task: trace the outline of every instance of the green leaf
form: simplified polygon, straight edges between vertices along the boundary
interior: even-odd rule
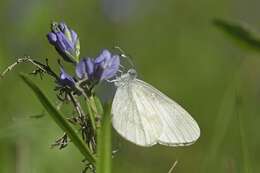
[[[216,19],[214,20],[213,21],[214,25],[224,32],[231,38],[238,43],[238,45],[243,47],[246,48],[254,49],[255,50],[260,51],[260,35],[254,31],[244,24],[237,22],[233,22],[227,21],[220,19]]]
[[[60,128],[65,132],[66,132],[69,137],[74,144],[79,150],[86,158],[90,163],[95,164],[96,159],[95,158],[91,153],[87,145],[70,125],[57,109],[52,105],[48,99],[39,88],[38,86],[34,84],[34,83],[27,75],[23,74],[20,75],[20,76],[23,80],[34,92],[37,97],[49,114]]]
[[[102,115],[101,127],[98,131],[98,145],[97,152],[98,156],[97,165],[97,173],[111,173],[111,167],[112,158],[111,143],[111,104],[106,104],[105,107],[103,117]]]

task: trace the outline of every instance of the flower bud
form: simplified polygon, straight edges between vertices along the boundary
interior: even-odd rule
[[[64,23],[59,23],[53,22],[51,26],[51,33],[50,31],[47,35],[47,37],[50,43],[54,46],[58,53],[62,56],[64,60],[72,63],[80,61],[79,60],[80,50],[80,46],[79,39],[76,33],[76,32],[71,29]]]
[[[69,74],[68,75],[62,67],[61,70],[60,77],[59,81],[56,82],[62,87],[67,87],[65,86],[72,88],[75,86],[75,81]]]

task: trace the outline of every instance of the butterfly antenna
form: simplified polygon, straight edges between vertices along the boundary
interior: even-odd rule
[[[127,60],[132,67],[134,68],[135,66],[131,58],[130,59],[130,55],[129,57],[122,48],[118,46],[114,46],[114,49],[118,50],[120,52],[120,56],[123,58],[127,59]]]
[[[123,70],[119,70],[122,71],[122,72],[126,70],[126,68],[122,65],[120,63],[119,67]]]

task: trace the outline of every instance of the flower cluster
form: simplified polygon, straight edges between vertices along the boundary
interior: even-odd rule
[[[78,36],[76,32],[70,28],[64,23],[58,23],[54,22],[51,26],[51,30],[47,35],[49,42],[56,50],[65,62],[67,62],[74,67],[74,76],[67,73],[60,60],[58,61],[61,68],[59,75],[49,70],[48,66],[46,72],[54,75],[57,84],[56,89],[58,92],[57,96],[61,103],[71,103],[73,106],[73,115],[67,120],[78,128],[78,126],[82,138],[87,145],[92,161],[97,151],[97,134],[96,129],[99,127],[102,120],[102,111],[97,108],[103,105],[95,95],[93,88],[101,81],[110,79],[114,77],[118,71],[120,66],[120,56],[115,54],[104,48],[99,55],[93,58],[89,57],[84,58],[80,58],[80,45]],[[62,137],[55,141],[53,146],[57,146],[61,149],[68,145],[68,136],[66,132]],[[88,108],[88,111],[85,111],[79,100],[83,97]],[[86,169],[90,169],[95,173],[95,164],[90,162],[86,167]]]
[[[97,134],[95,129],[100,126],[101,119],[100,115],[97,111],[96,102],[95,100],[100,100],[95,95],[93,88],[101,81],[110,79],[114,77],[118,71],[120,66],[120,55],[114,54],[107,49],[103,49],[97,57],[80,57],[80,45],[77,33],[64,23],[58,23],[54,22],[51,26],[51,31],[47,35],[49,42],[56,50],[63,60],[73,66],[74,70],[74,76],[67,73],[61,61],[59,59],[60,73],[59,75],[53,72],[57,85],[55,89],[59,91],[57,95],[58,99],[62,102],[70,103],[74,106],[74,110],[77,114],[68,119],[69,122],[80,128],[82,138],[87,143],[92,154],[96,154]],[[66,133],[63,137],[58,139],[53,146],[59,146],[60,149],[65,147],[68,144],[67,135]],[[80,97],[83,97],[90,110],[85,112],[80,103]],[[49,67],[46,71],[50,73]]]
[[[16,62],[12,64],[5,70],[0,75],[1,78],[8,72],[12,70],[15,66],[21,63],[31,63],[36,68],[29,74],[39,75],[42,79],[44,75],[49,75],[56,81],[55,90],[60,103],[58,109],[63,105],[67,104],[71,104],[72,108],[72,112],[63,117],[61,113],[58,113],[36,85],[31,82],[26,76],[21,75],[23,80],[28,84],[40,99],[44,106],[64,132],[63,136],[57,139],[52,146],[58,146],[60,150],[68,145],[71,140],[79,149],[85,158],[85,167],[82,172],[89,170],[96,173],[97,143],[98,135],[103,133],[98,133],[97,129],[101,127],[106,110],[104,109],[100,99],[95,95],[94,88],[101,80],[108,80],[114,77],[118,71],[120,66],[120,60],[119,55],[114,54],[104,48],[97,57],[91,58],[80,58],[80,45],[78,36],[76,32],[68,27],[65,23],[59,23],[53,22],[51,26],[51,30],[47,35],[49,42],[56,50],[62,58],[57,61],[60,66],[60,74],[58,74],[49,65],[47,58],[45,63],[35,60],[29,57],[19,58]],[[70,65],[74,68],[74,75],[68,74],[62,64],[63,64],[62,59]],[[80,135],[76,134],[74,130],[74,126],[76,128]],[[71,128],[70,124],[74,125]],[[86,109],[83,108],[84,105]]]
[[[95,58],[79,58],[80,50],[79,40],[76,32],[71,29],[64,23],[52,23],[51,31],[47,35],[49,42],[54,46],[57,51],[65,61],[75,64],[75,70],[76,76],[74,77],[70,76],[62,67],[61,69],[60,78],[58,84],[62,87],[68,87],[73,88],[78,81],[86,80],[91,81],[96,83],[102,80],[106,80],[114,77],[117,72],[119,68],[120,62],[119,56],[112,54],[109,50],[105,49]]]

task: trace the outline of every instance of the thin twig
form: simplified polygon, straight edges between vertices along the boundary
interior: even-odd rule
[[[178,162],[177,160],[176,160],[171,168],[168,172],[168,173],[172,173]]]
[[[92,125],[93,126],[92,129],[89,129],[90,126],[87,126],[85,119],[86,118],[85,113],[81,107],[81,106],[78,100],[74,97],[72,93],[69,93],[68,95],[72,102],[75,108],[79,115],[80,124],[82,128],[82,136],[85,141],[87,139],[88,144],[90,149],[94,152],[96,148],[95,137],[94,137],[90,139],[88,136],[89,136],[89,132],[93,134],[94,134],[95,130],[93,129],[96,128]],[[90,121],[92,121],[91,119]]]
[[[88,104],[90,110],[89,115],[93,129],[93,133],[96,129],[95,118],[94,114],[97,115],[98,115],[98,113],[95,107],[94,108],[92,103],[91,105],[91,101],[89,97],[86,93],[82,87],[81,88],[79,83],[75,83],[77,84],[75,85],[78,91],[80,91],[82,95],[83,95],[85,99],[87,104]]]
[[[46,65],[39,62],[30,58],[29,56],[22,58],[18,58],[15,63],[14,63],[10,65],[0,74],[0,78],[3,78],[6,73],[10,71],[19,64],[22,63],[30,63],[37,67],[39,69],[55,78],[57,80],[59,79],[58,75],[53,71],[51,69],[48,64],[47,58],[46,61]]]
[[[3,78],[6,73],[10,71],[17,65],[21,63],[25,63],[29,62],[36,66],[45,72],[46,72],[45,69],[44,69],[33,60],[28,57],[24,57],[26,58],[21,58],[17,59],[17,61],[6,68],[1,74],[1,78]]]
[[[65,148],[68,144],[69,140],[68,142],[68,137],[66,133],[63,133],[62,137],[59,138],[55,140],[55,141],[52,145],[51,143],[51,148],[56,147],[58,146],[60,150],[61,149]]]
[[[68,95],[73,104],[73,105],[77,111],[80,117],[85,117],[85,114],[82,108],[81,107],[81,106],[78,100],[74,97],[72,93],[70,93],[72,92],[68,93]]]
[[[88,100],[88,97],[86,93],[82,87],[80,86],[81,82],[82,81],[78,82],[75,84],[76,89],[79,90],[86,100]]]

